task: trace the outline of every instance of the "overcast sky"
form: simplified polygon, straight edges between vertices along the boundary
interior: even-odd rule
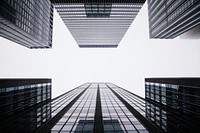
[[[78,46],[59,16],[55,10],[54,13],[53,36],[53,49],[29,49],[10,41],[0,37],[0,78],[52,78],[53,80],[52,96],[55,97],[86,82],[111,82],[139,95],[144,97],[144,78],[149,77],[200,77],[200,40],[182,39],[177,38],[175,39],[149,39],[147,7],[146,2],[117,48],[79,48]]]

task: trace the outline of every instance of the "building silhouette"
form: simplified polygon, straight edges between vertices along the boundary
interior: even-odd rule
[[[150,121],[151,120],[157,126],[165,132],[198,132],[200,123],[200,114],[199,116],[200,108],[200,79],[198,78],[146,78],[145,81],[145,98],[147,102],[146,103],[146,114]]]
[[[109,132],[116,133],[127,133],[131,132],[136,133],[155,133],[190,132],[198,132],[200,128],[199,125],[199,108],[190,108],[187,101],[183,106],[178,108],[170,105],[160,103],[148,98],[147,93],[148,88],[153,89],[151,88],[152,82],[146,80],[146,95],[145,99],[111,83],[86,83],[71,90],[51,100],[44,102],[42,102],[22,112],[24,115],[20,116],[21,115],[11,117],[4,125],[8,127],[0,130],[4,132],[31,132],[42,133],[47,132],[56,133],[61,132],[80,133],[84,132],[91,133],[105,133]],[[196,101],[199,101],[199,95],[196,93]],[[26,122],[31,120],[32,124],[23,124]],[[10,126],[11,122],[14,126]],[[199,81],[195,79],[194,82]],[[30,126],[32,128],[26,128]],[[21,117],[25,115],[26,117]]]
[[[102,48],[109,47],[113,48],[117,47],[123,37],[134,19],[137,15],[145,1],[146,0],[75,0],[77,1],[71,0],[51,0],[55,8],[72,35],[77,43],[81,48],[91,48],[95,47]]]
[[[200,11],[200,1],[198,0],[164,0],[162,1],[148,0],[149,21],[150,38],[163,38],[167,39],[170,38],[174,38],[192,29],[193,29],[200,24],[200,15],[199,17]],[[195,32],[189,33],[191,37],[191,35],[197,36],[194,34],[199,34],[199,32],[196,32],[198,30],[192,30],[195,31]]]
[[[29,48],[51,48],[52,46],[52,41],[53,11],[53,7],[50,1],[48,0],[41,1],[35,0],[28,0],[24,1],[14,0],[1,0],[0,3],[0,36],[17,43]]]

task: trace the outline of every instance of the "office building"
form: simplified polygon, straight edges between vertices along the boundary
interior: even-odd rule
[[[81,48],[116,48],[122,39],[132,22],[135,18],[140,10],[145,1],[146,0],[75,0],[51,0],[55,8],[72,35],[79,46]]]
[[[149,132],[148,130],[153,132],[157,132],[157,130],[151,123],[144,119],[145,114],[145,102],[138,104],[140,98],[121,88],[113,84],[109,83],[86,83],[74,89],[69,92],[62,95],[52,100],[51,104],[52,106],[52,119],[36,132],[50,132],[54,133],[61,132],[74,132],[79,133],[83,132],[94,133],[99,132],[97,133],[116,132],[141,132],[145,133]],[[121,99],[125,93],[132,96],[132,98],[135,100],[134,107],[125,101]]]
[[[193,29],[200,24],[200,1],[198,0],[163,0],[159,1],[153,0],[148,0],[149,22],[150,38],[163,38],[167,39],[174,38],[192,29]],[[193,31],[192,34],[198,34],[199,36],[199,32],[196,32],[196,29],[194,33]]]
[[[106,132],[142,132],[146,133],[149,129],[154,130],[151,125],[148,121],[142,119],[146,110],[142,110],[142,116],[139,112],[138,114],[139,108],[134,109],[125,105],[125,102],[121,100],[121,96],[115,94],[113,90],[118,90],[123,92],[124,90],[110,83],[86,83],[74,89],[59,96],[48,102],[34,106],[26,111],[25,109],[25,114],[32,114],[32,116],[36,116],[33,112],[41,116],[47,116],[47,112],[41,112],[41,108],[42,104],[46,108],[50,109],[51,115],[41,124],[44,124],[35,128],[33,125],[31,131],[44,133],[45,132],[81,132],[97,132],[101,133]],[[24,122],[17,123],[12,117],[4,123],[7,127],[0,131],[9,132],[13,132],[11,131],[19,132],[25,131],[24,128],[28,130],[26,127],[31,126],[28,124],[24,125],[23,126]],[[28,117],[23,117],[23,119],[30,119],[29,116],[31,115],[24,115]],[[145,126],[139,121],[146,122],[148,123]],[[144,109],[146,103],[141,103]],[[139,100],[137,96],[133,96],[137,100],[135,101]],[[33,122],[36,124],[35,120],[36,119],[32,118]],[[15,116],[18,118],[22,119],[22,118]],[[42,120],[41,118],[36,120]],[[9,125],[12,123],[12,126]],[[40,109],[38,113],[39,107]],[[136,116],[133,114],[137,114]]]
[[[31,112],[37,112],[38,108],[42,105],[49,109],[51,113],[46,121],[41,124],[43,125],[31,130],[37,133],[42,133],[47,132],[56,133],[60,132],[71,133],[80,133],[84,132],[91,133],[106,133],[110,132],[115,133],[151,133],[170,132],[181,131],[179,128],[186,124],[185,131],[190,131],[192,132],[199,131],[200,127],[198,127],[199,121],[193,120],[193,121],[187,116],[182,114],[178,114],[179,112],[173,110],[160,105],[149,100],[136,95],[122,88],[111,83],[86,83],[76,88],[59,96],[44,104],[39,105],[34,107],[26,112],[28,115]],[[47,116],[46,112],[42,113],[40,108],[39,115]],[[192,123],[187,123],[181,119],[187,119]],[[8,131],[12,131],[12,127],[10,127]],[[9,125],[10,120],[7,124]]]
[[[0,36],[5,38],[9,40],[22,45],[29,48],[51,48],[52,46],[52,36],[53,16],[53,7],[50,1],[48,0],[42,0],[44,1],[36,0],[5,0],[1,0],[0,3]]]
[[[146,78],[145,81],[145,94],[146,104],[147,117],[152,121],[165,132],[195,132],[199,131],[200,117],[199,112],[200,114],[200,78]]]
[[[51,101],[51,79],[0,79],[0,130],[2,133],[7,132],[34,132],[36,128],[40,127],[44,122],[51,118],[51,111],[50,107],[51,107],[49,102]]]

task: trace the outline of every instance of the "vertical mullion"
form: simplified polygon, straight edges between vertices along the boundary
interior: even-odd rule
[[[104,132],[103,127],[102,113],[101,102],[100,94],[99,83],[97,87],[97,91],[96,106],[95,113],[94,130],[93,128],[94,133],[98,133],[96,132],[100,133],[103,133]]]

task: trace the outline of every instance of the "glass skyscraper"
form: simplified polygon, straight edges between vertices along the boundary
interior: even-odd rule
[[[198,132],[200,127],[199,128],[200,122],[200,79],[198,78],[146,78],[145,81],[145,97],[147,102],[146,103],[146,114],[149,119],[157,126],[166,132]]]
[[[146,0],[51,0],[55,8],[61,17],[63,21],[71,33],[78,45],[82,48],[90,48],[95,47],[102,48],[109,47],[113,48],[117,47],[123,37],[128,29],[132,22],[135,18]]]
[[[51,103],[52,107],[52,119],[44,126],[37,131],[40,132],[50,132],[54,133],[61,132],[69,132],[80,133],[85,132],[90,133],[94,133],[123,132],[123,133],[132,132],[139,133],[137,132],[146,133],[150,131],[148,130],[157,132],[157,129],[149,122],[145,118],[145,102],[140,101],[141,98],[111,83],[86,83],[74,89],[67,93],[60,96],[55,99],[53,99]],[[127,98],[129,98],[129,94],[133,100],[136,100],[129,104],[129,99],[124,99],[123,95],[127,95]],[[123,97],[124,100],[120,99]]]
[[[52,46],[52,41],[53,11],[53,7],[50,1],[48,0],[1,0],[0,3],[0,36],[29,48],[51,48]]]
[[[158,1],[154,0],[148,0],[149,21],[150,38],[163,38],[167,39],[170,38],[174,38],[192,29],[194,31],[193,32],[189,34],[193,35],[197,34],[199,35],[200,15],[200,1],[198,0],[162,0]],[[195,27],[199,27],[195,30],[194,29]]]
[[[199,108],[195,108],[196,112],[192,112],[195,110],[193,108],[189,108],[187,104],[183,104],[185,109],[181,108],[175,108],[169,107],[164,104],[151,100],[146,97],[145,99],[126,90],[118,86],[111,83],[86,83],[82,85],[75,88],[70,91],[63,94],[53,99],[43,103],[35,106],[27,110],[23,114],[28,117],[21,120],[29,120],[31,115],[31,119],[34,124],[32,124],[31,129],[24,127],[30,127],[28,125],[24,126],[22,121],[17,124],[15,120],[13,123],[13,118],[7,120],[7,123],[4,123],[8,128],[1,129],[1,131],[7,131],[11,132],[14,131],[18,132],[22,131],[26,132],[47,133],[45,132],[58,133],[126,133],[162,133],[169,132],[167,133],[178,132],[198,132],[200,128],[199,125],[199,113],[198,115]],[[146,81],[146,88],[148,88],[148,84],[153,84]],[[10,126],[11,123],[19,125],[17,126]],[[199,95],[196,95],[197,99],[199,98]],[[192,118],[188,116],[191,114]],[[16,115],[15,118],[19,118]],[[38,122],[43,121],[39,124]],[[33,125],[38,125],[34,127]],[[22,130],[25,128],[26,130]]]
[[[51,106],[49,102],[51,101],[51,79],[0,79],[0,130],[2,133],[7,132],[33,132],[39,127],[43,124],[49,119],[51,118]]]

